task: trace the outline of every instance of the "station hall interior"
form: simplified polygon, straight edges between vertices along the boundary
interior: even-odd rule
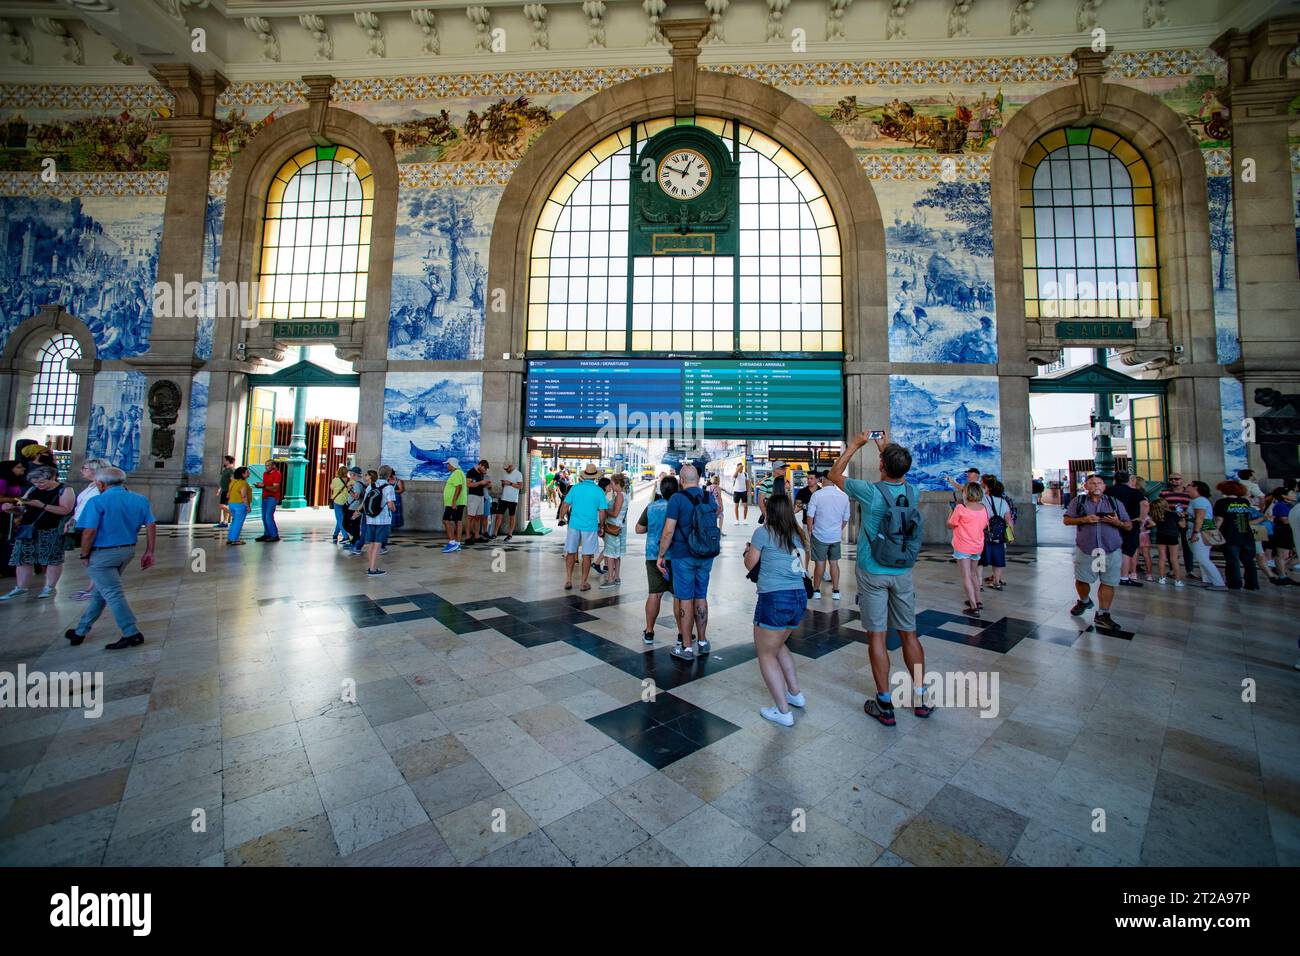
[[[1300,862],[1300,564],[1289,519],[1300,475],[1300,14],[1285,0],[826,0],[563,0],[553,3],[293,0],[35,0],[0,7],[0,657],[0,866],[1292,866]],[[803,532],[847,488],[840,538],[804,548],[807,600],[779,627],[770,594],[771,501],[784,497]],[[94,542],[17,499],[72,491],[96,521],[123,483],[157,528],[100,548],[134,548],[108,595]],[[663,480],[684,489],[698,477],[717,513],[717,554],[675,560],[700,593],[659,567]],[[947,702],[881,712],[880,632],[895,674],[917,640]],[[882,481],[902,481],[916,521],[903,586],[879,581],[876,540],[898,504]],[[19,673],[93,673],[96,707],[20,703]],[[1129,520],[1121,576],[1088,564],[1107,537],[1073,520],[1120,501]],[[964,559],[952,525],[970,504],[994,530]],[[776,693],[761,631],[783,631],[788,697]],[[579,515],[587,484],[607,495],[598,535]],[[886,474],[887,446],[906,448],[905,475]],[[664,539],[689,549],[688,511]]]

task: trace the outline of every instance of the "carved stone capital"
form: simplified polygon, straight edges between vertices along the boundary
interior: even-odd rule
[[[307,89],[306,99],[308,104],[310,134],[317,145],[324,146],[334,145],[324,136],[324,131],[327,111],[330,105],[332,89],[336,79],[331,75],[308,75],[301,78]]]
[[[690,18],[692,19],[661,20],[659,25],[663,34],[670,44],[673,63],[674,93],[674,108],[676,116],[695,116],[696,78],[701,41],[712,25],[712,20],[705,18]]]
[[[1069,54],[1076,61],[1076,79],[1080,88],[1080,98],[1082,103],[1083,117],[1095,117],[1102,113],[1105,101],[1105,88],[1104,79],[1106,71],[1105,60],[1114,48],[1108,46],[1100,52],[1090,47],[1078,47]]]

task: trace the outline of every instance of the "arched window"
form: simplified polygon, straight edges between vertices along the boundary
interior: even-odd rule
[[[41,349],[38,356],[39,370],[34,378],[31,391],[28,424],[32,426],[71,428],[75,426],[79,376],[68,369],[69,360],[82,358],[80,345],[72,335],[64,333],[54,336]]]
[[[557,184],[541,212],[531,245],[526,343],[529,351],[625,353],[680,351],[699,353],[765,352],[786,354],[840,352],[843,346],[840,241],[830,203],[809,170],[787,148],[744,124],[739,127],[739,254],[735,256],[628,256],[630,127],[608,137],[578,158]],[[693,122],[732,142],[732,121],[698,116],[692,121],[663,118],[637,125],[640,143],[676,122]]]
[[[1058,129],[1039,138],[1026,153],[1020,171],[1020,199],[1026,318],[1102,317],[1134,320],[1154,318],[1160,314],[1155,215],[1152,182],[1148,166],[1134,147],[1115,133],[1095,127]]]
[[[354,150],[341,146],[315,147],[304,150],[285,163],[272,182],[265,206],[258,301],[258,318],[271,320],[364,319],[374,199],[374,182],[368,162]]]

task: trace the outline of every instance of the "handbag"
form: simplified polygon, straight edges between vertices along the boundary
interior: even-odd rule
[[[621,535],[623,529],[622,526],[607,520],[604,524],[604,531],[606,536],[617,536]]]
[[[1225,539],[1221,532],[1216,529],[1207,529],[1200,532],[1203,541],[1210,547],[1218,547],[1224,545]]]
[[[1262,525],[1252,525],[1252,533],[1255,540],[1259,542],[1267,542],[1269,539],[1269,533],[1267,528]]]

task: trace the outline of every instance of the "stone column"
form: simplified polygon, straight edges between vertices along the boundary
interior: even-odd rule
[[[1300,81],[1288,78],[1287,58],[1300,40],[1300,16],[1271,19],[1247,33],[1232,29],[1215,40],[1211,48],[1228,61],[1229,88],[1223,98],[1229,108],[1232,127],[1234,248],[1237,281],[1241,358],[1227,369],[1243,381],[1247,418],[1267,411],[1253,400],[1256,387],[1270,387],[1289,394],[1300,390],[1300,339],[1297,335],[1296,309],[1300,299],[1300,278],[1295,241],[1294,204],[1288,133],[1292,121],[1288,105],[1300,92]],[[1267,473],[1257,444],[1249,444],[1250,465],[1260,476]]]
[[[306,440],[306,417],[307,387],[300,385],[294,389],[294,411],[287,467],[287,476],[284,501],[281,506],[287,509],[306,508],[305,489],[305,480],[308,468]],[[299,347],[299,361],[308,361],[308,347]]]
[[[228,82],[220,73],[201,74],[185,63],[158,64],[151,73],[176,98],[172,117],[159,123],[170,136],[168,189],[156,281],[169,290],[171,303],[186,302],[186,283],[201,284],[205,220],[216,100]],[[185,450],[192,376],[203,363],[194,354],[198,315],[154,314],[148,353],[125,360],[146,376],[146,396],[156,381],[171,380],[181,392],[179,415],[173,427],[173,452],[165,458],[145,453],[150,448],[153,427],[146,407],[142,422],[140,463],[130,477],[131,488],[149,497],[156,514],[165,521],[172,512],[174,492],[184,482]]]

